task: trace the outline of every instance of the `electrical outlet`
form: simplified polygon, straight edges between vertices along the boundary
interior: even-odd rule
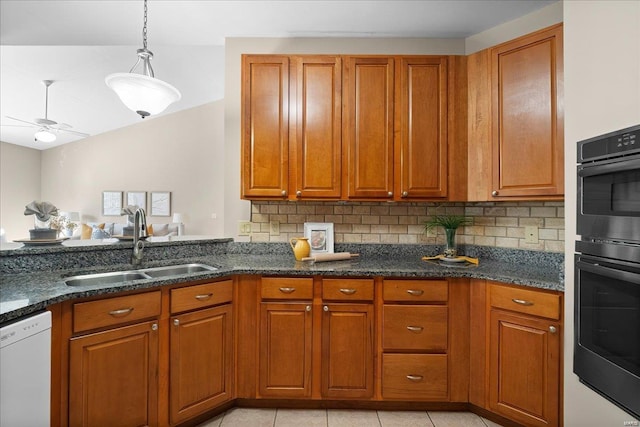
[[[251,222],[249,221],[238,221],[238,236],[250,236],[251,234]]]
[[[525,243],[536,244],[539,242],[538,227],[536,226],[525,226]]]
[[[270,221],[269,234],[272,236],[279,236],[280,234],[280,225],[279,221]]]

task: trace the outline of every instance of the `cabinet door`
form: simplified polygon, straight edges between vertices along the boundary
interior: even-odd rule
[[[396,119],[397,133],[395,166],[396,170],[396,198],[443,198],[447,196],[448,159],[447,140],[447,57],[401,57],[399,61],[399,71],[396,77]]]
[[[494,198],[516,196],[558,196],[564,193],[563,160],[564,141],[563,136],[563,71],[562,26],[556,26],[490,49],[491,51],[493,169],[493,187],[491,193]]]
[[[341,116],[342,106],[342,79],[341,58],[334,56],[302,56],[293,58],[291,77],[292,85],[292,99],[292,122],[294,119],[293,114],[295,110],[295,129],[292,133],[295,137],[294,149],[296,154],[292,158],[292,183],[290,188],[295,191],[295,197],[299,199],[313,199],[326,198],[339,199],[341,195],[341,174],[342,120]]]
[[[262,397],[310,397],[311,393],[312,320],[311,309],[311,302],[307,303],[261,303],[260,334],[260,347],[259,392]]]
[[[559,422],[560,345],[561,341],[559,323],[526,316],[514,315],[498,310],[491,310],[490,350],[490,365],[489,406],[492,411],[518,422],[530,426],[557,426]]]
[[[156,322],[146,322],[70,339],[69,388],[69,426],[155,426],[159,423],[157,419],[158,381],[158,335]]]
[[[289,60],[288,56],[255,55],[243,55],[242,75],[242,198],[284,198],[287,194],[288,177],[289,101]]]
[[[171,318],[170,343],[170,416],[172,424],[177,424],[227,401],[232,397],[231,388],[232,358],[233,354],[232,339],[232,307],[230,304],[173,317]]]
[[[376,199],[389,199],[393,197],[393,121],[394,91],[394,58],[383,58],[345,57],[344,62],[344,77],[343,94],[345,107],[343,124],[344,150],[344,162],[346,169],[346,194],[349,199],[367,198]]]
[[[323,308],[322,331],[322,396],[328,398],[370,398],[373,394],[373,304],[325,304]]]

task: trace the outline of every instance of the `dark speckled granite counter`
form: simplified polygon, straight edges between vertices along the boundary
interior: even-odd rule
[[[54,247],[27,248],[0,252],[0,324],[42,310],[48,306],[65,300],[155,287],[196,280],[211,279],[239,274],[302,276],[309,275],[363,277],[375,276],[428,278],[433,277],[463,277],[493,280],[508,283],[551,290],[564,291],[563,274],[564,254],[469,246],[459,248],[465,255],[480,258],[479,265],[443,265],[437,262],[420,260],[422,256],[439,254],[441,248],[433,245],[394,245],[336,244],[335,252],[347,251],[360,254],[359,258],[346,261],[315,263],[295,262],[288,244],[271,243],[267,244],[234,243],[229,239],[218,239],[184,242],[150,243],[145,250],[145,262],[140,268],[196,262],[215,266],[219,270],[157,279],[146,279],[105,286],[70,287],[63,282],[64,278],[74,275],[108,271],[127,270],[132,268],[128,261],[131,251],[131,244],[124,243],[106,247],[102,246],[80,248]]]

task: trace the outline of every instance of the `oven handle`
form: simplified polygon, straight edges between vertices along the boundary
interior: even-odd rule
[[[631,160],[621,161],[614,163],[590,166],[584,166],[577,171],[578,176],[583,177],[598,175],[614,172],[626,171],[640,168],[640,159],[629,159]]]
[[[619,280],[625,281],[637,284],[640,284],[640,274],[635,273],[602,266],[598,264],[594,264],[586,263],[582,261],[576,261],[576,267],[582,270]]]

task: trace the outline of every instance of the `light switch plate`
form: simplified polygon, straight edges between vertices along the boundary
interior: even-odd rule
[[[539,242],[538,226],[525,226],[525,243],[535,244]]]
[[[251,234],[251,222],[249,221],[238,221],[238,236],[250,236]]]

